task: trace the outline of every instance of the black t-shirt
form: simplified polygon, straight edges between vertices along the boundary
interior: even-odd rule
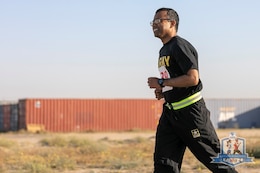
[[[196,49],[186,40],[178,36],[175,36],[161,48],[160,52],[160,56],[158,62],[158,66],[160,73],[161,77],[165,79],[169,78],[173,78],[186,74],[191,69],[197,69],[198,71],[198,55]],[[166,102],[174,102],[179,101],[188,97],[201,90],[202,90],[202,84],[200,80],[199,81],[198,85],[190,87],[168,87],[170,86],[163,87],[163,91],[164,97]]]

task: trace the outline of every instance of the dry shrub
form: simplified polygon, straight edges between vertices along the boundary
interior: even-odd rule
[[[152,165],[153,148],[154,144],[153,142],[147,139],[139,137],[129,140],[124,140],[119,147],[111,147],[108,151],[103,153],[102,157],[103,163],[103,167],[106,167],[112,169],[133,169],[140,168]]]
[[[59,147],[65,147],[67,145],[67,141],[63,138],[59,136],[55,136],[57,137],[50,138],[46,138],[41,140],[40,142],[42,146],[46,146]]]
[[[6,148],[10,148],[16,145],[17,145],[17,143],[11,140],[8,140],[3,138],[1,139],[0,140],[0,147]]]

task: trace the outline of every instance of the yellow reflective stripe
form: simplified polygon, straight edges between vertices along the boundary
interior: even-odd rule
[[[188,106],[198,101],[202,98],[201,92],[198,92],[178,102],[171,103],[172,106],[174,110],[177,110]]]

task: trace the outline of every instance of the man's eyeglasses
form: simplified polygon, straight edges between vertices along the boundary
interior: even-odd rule
[[[168,19],[158,18],[160,19],[155,19],[149,23],[151,24],[149,25],[153,26],[153,24],[158,24],[162,22],[163,20],[167,20],[170,21],[172,19]]]

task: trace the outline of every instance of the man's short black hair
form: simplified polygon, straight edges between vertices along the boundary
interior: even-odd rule
[[[167,14],[170,20],[175,20],[176,22],[176,28],[175,26],[176,30],[176,33],[178,31],[179,19],[178,13],[174,10],[170,8],[166,8],[164,7],[159,9],[155,12],[157,13],[161,11],[167,11]]]

